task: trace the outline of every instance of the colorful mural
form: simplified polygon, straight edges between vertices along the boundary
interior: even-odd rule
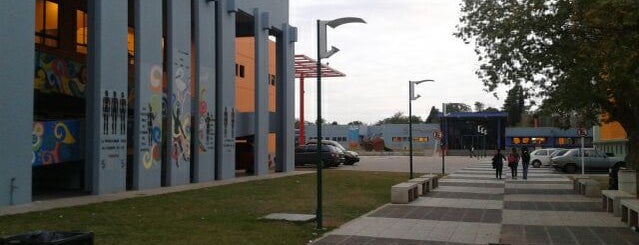
[[[81,138],[79,134],[81,128],[81,124],[80,120],[66,120],[62,121],[49,121],[33,122],[32,139],[33,152],[32,165],[37,166],[82,160],[83,155],[80,149],[80,142]]]
[[[198,137],[199,143],[199,152],[205,152],[208,150],[213,150],[214,143],[215,137],[215,119],[214,114],[210,112],[206,97],[207,92],[207,88],[200,88],[199,116],[200,114],[199,127],[199,133]]]
[[[86,67],[84,64],[66,59],[59,58],[53,55],[36,51],[34,85],[35,89],[45,93],[59,93],[84,98],[85,94],[87,75]]]
[[[172,135],[173,152],[171,152],[171,156],[175,161],[176,167],[181,167],[181,163],[188,164],[190,160],[191,118],[190,107],[191,93],[190,78],[187,67],[184,62],[190,59],[186,58],[182,59],[179,59],[180,63],[177,68],[173,86],[172,101]]]
[[[146,122],[147,126],[146,128],[147,136],[147,148],[144,154],[143,163],[145,169],[150,169],[154,166],[159,166],[161,162],[161,152],[162,128],[161,130],[162,119],[161,114],[163,110],[163,73],[161,65],[155,65],[151,67],[149,77],[150,77],[149,86],[151,93],[150,101],[148,105]]]
[[[348,131],[348,145],[350,150],[355,150],[359,149],[359,128],[357,127],[350,127]]]

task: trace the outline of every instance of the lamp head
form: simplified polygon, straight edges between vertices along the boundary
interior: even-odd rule
[[[343,17],[345,18],[340,18],[329,21],[326,24],[331,27],[334,28],[335,28],[341,25],[351,23],[362,23],[366,24],[366,23],[362,18],[352,17]]]

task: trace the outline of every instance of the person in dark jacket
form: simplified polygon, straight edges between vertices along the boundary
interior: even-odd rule
[[[521,152],[522,165],[523,171],[523,179],[526,180],[527,178],[528,171],[530,160],[530,154],[527,148],[527,147],[523,146]]]
[[[508,163],[509,168],[510,166],[511,171],[511,175],[512,179],[516,179],[517,175],[518,161],[519,163],[520,156],[516,148],[513,147],[511,150],[510,154],[509,154],[507,159]]]
[[[493,156],[492,161],[493,166],[496,171],[496,178],[498,179],[502,179],[502,174],[503,164],[504,160],[506,160],[505,156],[502,154],[501,153],[500,149],[497,149],[497,153]]]

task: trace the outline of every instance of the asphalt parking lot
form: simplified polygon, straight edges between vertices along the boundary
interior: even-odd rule
[[[369,171],[405,172],[410,172],[409,156],[360,156],[360,162],[356,163],[353,166],[345,165],[335,169],[346,170]],[[438,156],[433,157],[427,156],[413,156],[413,171],[417,173],[442,173],[442,158]],[[484,158],[480,159],[458,156],[449,156],[445,158],[445,172],[448,173],[454,172],[474,163],[483,162],[490,162],[490,158]]]

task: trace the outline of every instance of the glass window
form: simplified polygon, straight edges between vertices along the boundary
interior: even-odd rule
[[[246,77],[245,76],[245,67],[244,65],[240,65],[239,68],[239,76],[242,78]]]
[[[542,150],[535,152],[534,156],[535,155],[541,156],[545,156],[547,155],[547,151],[545,150]]]
[[[545,144],[546,142],[546,138],[532,138],[533,143],[536,144]]]
[[[87,13],[81,10],[76,10],[76,52],[86,54],[88,50],[87,51],[88,35],[88,24]]]
[[[59,31],[58,24],[59,26],[59,13],[58,4],[54,2],[50,1],[40,0],[36,0],[35,19],[35,43],[40,44],[51,47],[58,47]]]
[[[512,143],[515,144],[520,144],[521,143],[521,139],[516,137],[514,138],[512,138]]]
[[[275,86],[275,83],[276,79],[275,75],[269,74],[269,84],[273,86]]]
[[[530,138],[524,137],[526,138],[522,138],[522,144],[530,144]]]

